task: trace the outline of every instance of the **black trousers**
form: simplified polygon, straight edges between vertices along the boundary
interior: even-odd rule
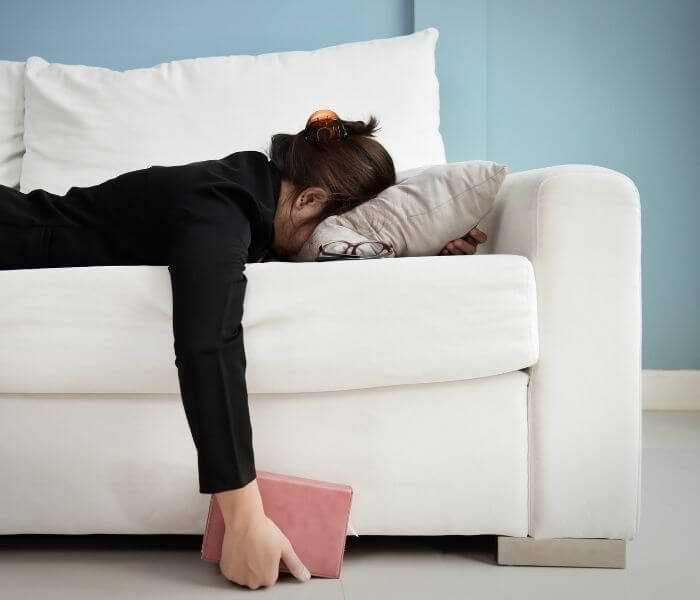
[[[198,455],[200,493],[213,493],[244,486],[256,477],[245,374],[246,362],[241,322],[246,281],[244,271],[251,235],[250,221],[234,197],[226,197],[210,186],[191,183],[193,168],[156,166],[123,174],[93,187],[72,187],[63,197],[40,189],[25,194],[0,184],[0,269],[56,268],[102,265],[168,265],[172,283],[174,349],[183,406]]]

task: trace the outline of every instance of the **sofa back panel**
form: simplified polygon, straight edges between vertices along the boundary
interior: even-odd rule
[[[19,62],[0,60],[0,184],[18,189],[20,184],[21,161],[25,150],[23,135],[24,103],[24,62]]]
[[[439,127],[439,91],[435,68],[435,48],[438,36],[437,28],[429,28],[409,35],[338,45],[315,50],[187,59],[160,64],[153,67],[116,71],[101,67],[50,63],[37,55],[27,59],[25,138],[27,149],[21,177],[21,191],[41,188],[61,195],[72,186],[91,186],[124,172],[157,164],[171,165],[222,157],[239,150],[267,151],[271,135],[280,132],[295,133],[303,129],[310,114],[320,108],[331,108],[347,120],[367,120],[371,114],[378,116],[381,128],[375,136],[392,155],[397,170],[447,162]]]
[[[248,263],[244,321],[248,392],[265,393],[315,392],[470,379],[512,372],[536,363],[538,356],[535,280],[530,260],[518,255],[407,257],[361,261]],[[0,273],[0,330],[3,334],[0,350],[0,392],[35,393],[177,393],[179,388],[173,348],[171,288],[167,266],[133,265],[11,270]]]

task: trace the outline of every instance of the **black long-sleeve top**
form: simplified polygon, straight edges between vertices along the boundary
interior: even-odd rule
[[[172,222],[169,265],[173,287],[173,324],[176,358],[183,402],[198,452],[200,492],[210,493],[243,487],[255,477],[255,464],[245,371],[246,365],[242,319],[246,284],[245,263],[273,258],[274,216],[281,187],[281,176],[277,166],[259,151],[235,152],[219,160],[201,162],[179,167],[152,167],[148,185],[152,193],[164,200],[175,196],[179,198],[169,216]]]
[[[172,166],[155,166],[125,173],[91,187],[72,187],[62,196],[38,189],[25,194],[0,184],[0,269],[15,269],[107,265],[168,265],[172,285],[174,346],[182,401],[198,455],[200,493],[210,493],[243,487],[256,476],[245,374],[246,365],[242,321],[246,282],[245,263],[261,260],[286,260],[273,252],[274,217],[281,187],[281,175],[275,164],[259,151],[240,151],[222,158]]]

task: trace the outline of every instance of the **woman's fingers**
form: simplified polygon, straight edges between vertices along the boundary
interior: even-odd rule
[[[310,579],[310,574],[308,570],[299,558],[293,548],[290,541],[285,536],[283,542],[281,557],[289,570],[298,580],[306,582]]]
[[[441,252],[442,255],[459,254],[463,254],[463,250],[458,249],[456,245],[455,247],[454,240],[449,242],[448,242]]]
[[[453,240],[447,244],[447,248],[454,254],[474,254],[476,251],[476,246],[473,244],[462,238],[458,238],[460,239]]]
[[[472,238],[478,243],[484,243],[487,239],[487,235],[477,227],[475,227],[469,231],[467,235]]]

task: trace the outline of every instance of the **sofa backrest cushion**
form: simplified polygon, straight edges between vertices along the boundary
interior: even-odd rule
[[[27,59],[25,88],[26,100],[25,135],[26,154],[22,165],[21,190],[25,192],[38,188],[61,194],[72,187],[94,185],[122,173],[153,165],[171,165],[222,157],[239,150],[268,151],[271,134],[279,132],[297,132],[304,128],[308,116],[317,109],[330,108],[347,120],[366,120],[371,113],[378,117],[381,128],[375,137],[391,154],[397,170],[445,162],[444,146],[439,130],[439,92],[434,59],[438,30],[431,27],[406,36],[349,43],[315,50],[177,60],[152,67],[118,71],[100,67],[51,63],[36,55]]]
[[[25,150],[23,136],[24,100],[24,91],[23,87],[25,62],[20,62],[0,60],[0,184],[18,189],[20,182],[21,161]]]

